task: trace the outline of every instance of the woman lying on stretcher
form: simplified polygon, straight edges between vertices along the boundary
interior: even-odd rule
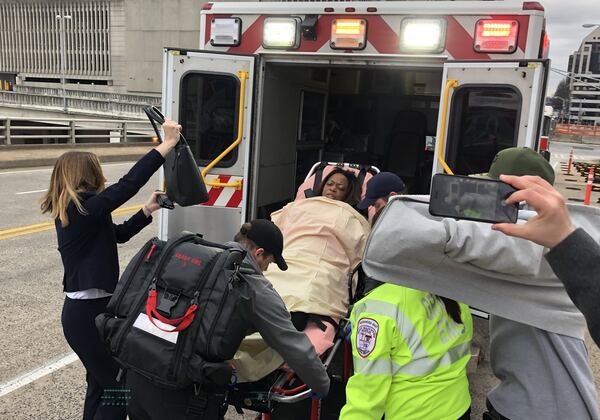
[[[297,328],[304,331],[313,344],[318,354],[322,354],[333,345],[337,325],[341,318],[347,315],[349,303],[348,288],[348,276],[360,261],[370,229],[367,220],[351,206],[360,200],[360,188],[353,173],[336,167],[324,180],[317,196],[292,202],[270,216],[284,235],[284,257],[288,265],[288,270],[284,272],[272,267],[264,274],[281,296],[292,316],[292,320]],[[273,351],[265,346],[260,337],[249,336],[243,343],[234,361],[241,382],[258,380],[280,366],[281,360]]]
[[[319,355],[332,346],[337,325],[341,317],[346,315],[348,306],[348,275],[360,260],[369,230],[368,224],[360,214],[351,207],[360,202],[360,187],[353,173],[336,167],[323,181],[321,188],[313,198],[293,202],[271,216],[284,235],[284,251],[291,260],[291,271],[284,273],[278,270],[266,274],[282,297],[291,313],[293,322],[297,329],[305,331]]]

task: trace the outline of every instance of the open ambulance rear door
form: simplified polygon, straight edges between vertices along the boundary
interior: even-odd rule
[[[250,153],[250,135],[252,123],[252,105],[255,57],[247,55],[235,55],[217,52],[194,51],[166,48],[164,58],[162,99],[164,115],[180,123],[200,169],[203,173],[209,194],[209,200],[201,205],[182,208],[178,206],[173,210],[161,210],[159,218],[159,237],[164,240],[185,230],[201,233],[208,240],[221,243],[232,239],[246,218],[246,207],[248,191],[248,173]]]
[[[487,172],[495,154],[502,149],[515,146],[524,146],[537,150],[541,117],[542,116],[549,60],[520,60],[518,61],[480,61],[463,62],[451,61],[444,64],[436,145],[437,165],[434,165],[434,173],[441,173],[450,169],[453,173],[464,175]]]

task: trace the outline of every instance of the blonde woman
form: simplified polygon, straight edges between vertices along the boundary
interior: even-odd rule
[[[178,142],[181,126],[175,122],[167,120],[163,126],[165,137],[164,142],[146,154],[116,183],[105,189],[105,179],[97,156],[88,152],[67,152],[58,158],[51,176],[50,186],[41,203],[41,213],[49,213],[55,221],[59,250],[64,267],[63,286],[66,295],[61,318],[65,338],[82,362],[86,369],[87,389],[84,406],[83,419],[126,419],[125,406],[103,404],[102,397],[105,390],[118,387],[116,379],[118,369],[98,336],[94,321],[96,316],[105,310],[119,277],[117,244],[126,242],[152,221],[151,213],[158,209],[157,193],[153,193],[140,211],[119,226],[113,223],[111,213],[135,195],[164,162],[164,158]]]

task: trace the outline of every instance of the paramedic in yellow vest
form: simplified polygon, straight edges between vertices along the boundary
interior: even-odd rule
[[[467,305],[425,292],[391,284],[384,283],[373,290],[355,305],[351,315],[354,374],[349,380],[346,390],[347,403],[341,411],[340,420],[380,420],[384,415],[387,420],[402,419],[465,420],[470,418],[470,398],[466,367],[471,356],[470,347],[473,329],[470,311]],[[378,174],[368,183],[366,198],[372,183],[378,178]],[[386,190],[376,181],[379,191]],[[389,175],[385,175],[389,182],[394,178]],[[384,197],[388,197],[392,191],[388,191]]]

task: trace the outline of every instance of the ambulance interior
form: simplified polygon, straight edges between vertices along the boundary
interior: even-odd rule
[[[403,178],[410,194],[429,193],[442,84],[442,67],[388,66],[332,66],[266,62],[263,67],[261,95],[257,100],[254,134],[259,150],[253,150],[257,181],[251,214],[263,218],[292,200],[312,165],[320,161],[353,163],[374,165],[381,170],[394,172]],[[449,114],[449,128],[446,141],[446,161],[457,175],[486,172],[497,151],[516,145],[522,98],[514,88],[504,85],[463,85],[454,92]]]
[[[341,162],[373,165],[382,170],[395,172],[403,178],[411,193],[424,193],[428,191],[433,159],[433,141],[436,133],[442,72],[440,68],[348,67],[302,66],[286,64],[267,63],[264,70],[264,87],[255,134],[260,149],[256,156],[258,160],[257,216],[266,216],[292,199],[312,166],[318,161]]]

